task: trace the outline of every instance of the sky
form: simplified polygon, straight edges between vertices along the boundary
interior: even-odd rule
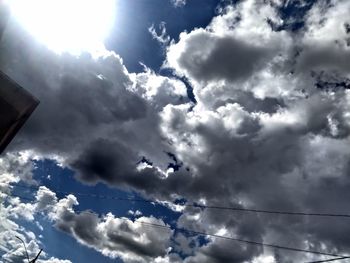
[[[350,247],[349,230],[350,116],[350,2],[346,0],[123,0],[7,0],[12,14],[0,43],[0,69],[40,100],[39,106],[0,158],[0,263],[26,263],[24,247],[18,237],[26,244],[31,259],[43,248],[39,263],[119,262],[124,263],[271,263],[308,262],[332,259],[338,256],[348,256]]]

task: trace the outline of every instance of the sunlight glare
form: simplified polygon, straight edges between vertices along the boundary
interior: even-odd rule
[[[9,2],[12,14],[17,21],[32,35],[39,41],[55,52],[60,54],[64,52],[68,52],[75,55],[78,55],[85,51],[92,53],[98,52],[104,49],[104,41],[110,32],[112,28],[115,18],[115,12],[116,0],[10,0]]]

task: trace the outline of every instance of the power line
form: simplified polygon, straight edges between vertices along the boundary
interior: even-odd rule
[[[154,227],[162,228],[170,230],[175,230],[185,232],[192,234],[199,235],[209,236],[226,240],[234,241],[247,244],[273,248],[277,249],[286,250],[297,252],[301,252],[306,253],[321,255],[337,257],[341,257],[345,258],[345,256],[341,256],[336,254],[329,253],[317,251],[295,248],[284,246],[277,245],[248,240],[230,237],[223,236],[204,232],[196,231],[183,228],[171,228],[170,226],[166,226],[158,224],[151,223],[139,221],[135,221],[137,222],[146,225]]]
[[[30,261],[27,249],[25,242],[19,237],[18,236],[14,236],[21,241],[25,249],[26,256],[28,263],[30,263]]]
[[[347,257],[339,257],[331,259],[325,260],[316,261],[308,262],[306,263],[317,263],[328,262],[342,260],[346,259],[350,259],[350,256],[345,256]]]
[[[303,216],[326,217],[331,217],[350,218],[350,214],[330,213],[320,213],[302,212],[282,211],[272,210],[258,209],[254,209],[235,207],[217,206],[203,205],[195,203],[189,204],[177,204],[173,202],[169,202],[175,205],[179,205],[184,207],[188,207],[206,209],[211,209],[231,211],[244,212],[260,213],[269,214],[274,214],[296,216]],[[95,194],[79,193],[80,192],[74,193],[66,192],[53,189],[54,193],[67,194],[73,194],[80,197],[112,200],[119,201],[133,202],[148,203],[154,204],[158,202],[158,201],[147,200],[143,199],[132,198],[128,198],[112,196],[99,195]],[[29,186],[19,185],[14,185],[17,187],[30,189],[35,190],[39,189],[34,187]]]
[[[248,244],[257,246],[268,247],[282,250],[286,250],[295,252],[299,252],[319,255],[336,257],[340,259],[350,258],[346,256],[330,253],[323,252],[304,249],[284,246],[266,243],[256,241],[248,240],[237,238],[224,236],[197,231],[184,228],[178,228],[165,225],[158,224],[140,221],[135,220],[134,223],[138,223],[147,226],[160,229],[183,232],[196,235],[208,236],[217,238],[225,240]],[[76,213],[90,213],[96,215],[96,213],[87,210],[83,211],[75,210]],[[19,198],[23,197],[15,194],[11,194],[11,195]],[[127,221],[129,219],[123,218],[117,218],[121,220]],[[31,201],[37,201],[32,199]],[[26,198],[27,200],[30,198]]]

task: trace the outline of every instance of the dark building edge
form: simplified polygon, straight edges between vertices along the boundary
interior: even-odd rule
[[[40,103],[38,99],[36,98],[31,94],[14,81],[11,78],[1,71],[0,72],[1,77],[10,83],[26,95],[32,99],[33,103],[26,108],[18,117],[9,128],[3,138],[0,138],[0,154],[2,154],[6,148],[18,132],[29,118],[39,104]]]

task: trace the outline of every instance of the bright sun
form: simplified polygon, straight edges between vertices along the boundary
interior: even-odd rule
[[[92,53],[99,52],[104,47],[103,42],[110,32],[114,22],[115,14],[116,0],[9,0],[10,8],[15,19],[31,34],[39,41],[46,45],[50,49],[58,53],[68,52],[77,55],[85,51]]]

